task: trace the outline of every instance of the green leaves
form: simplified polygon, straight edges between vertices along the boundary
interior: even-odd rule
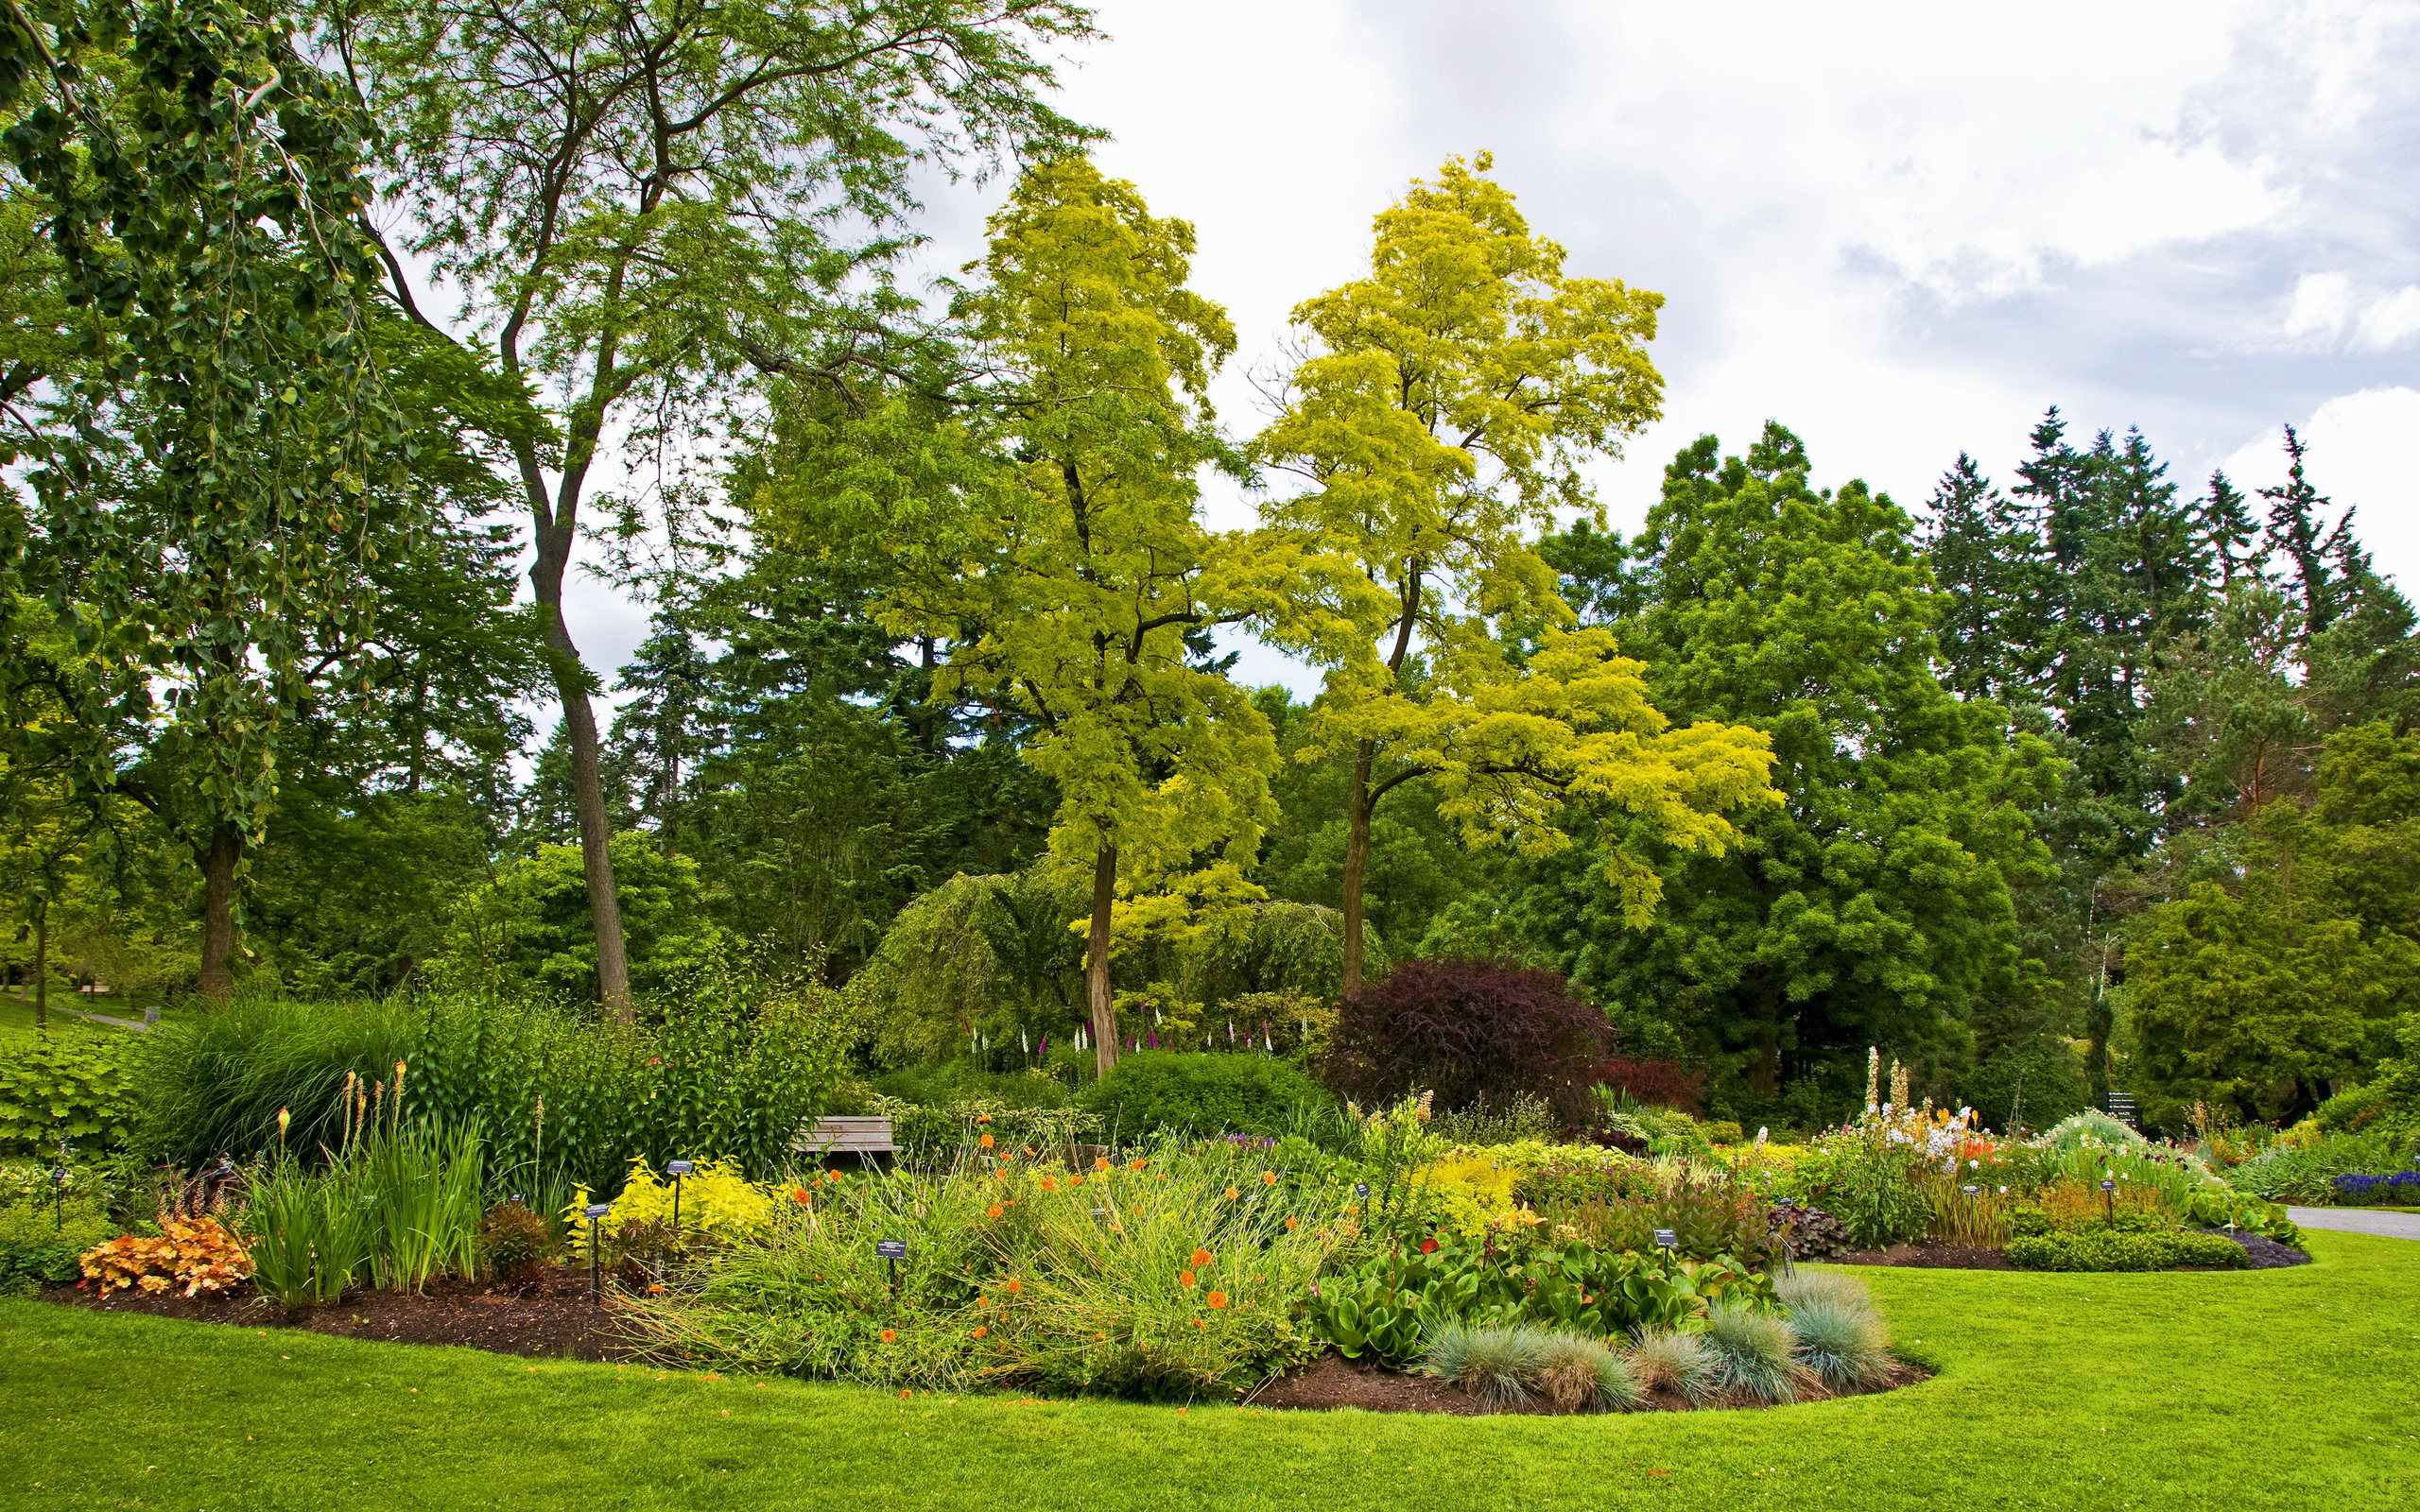
[[[0,1151],[51,1155],[61,1140],[115,1147],[129,1137],[137,1109],[133,1098],[129,1046],[112,1040],[51,1039],[0,1055]]]

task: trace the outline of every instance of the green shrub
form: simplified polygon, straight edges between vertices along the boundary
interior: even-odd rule
[[[0,1153],[53,1154],[60,1141],[114,1146],[130,1136],[134,1113],[130,1063],[136,1047],[128,1040],[100,1038],[47,1039],[0,1055]]]
[[[2247,1268],[2251,1260],[2243,1247],[2224,1236],[2200,1233],[2147,1233],[2095,1228],[2080,1230],[2053,1231],[2013,1238],[2004,1251],[2010,1262],[2020,1269],[2070,1272],[2144,1272],[2184,1266]]]
[[[1329,1095],[1296,1066],[1271,1056],[1144,1051],[1128,1055],[1083,1094],[1080,1102],[1116,1139],[1129,1140],[1164,1130],[1206,1134],[1230,1133],[1273,1136],[1288,1131],[1300,1108],[1326,1104]]]
[[[115,1237],[123,1230],[95,1201],[79,1198],[59,1206],[44,1202],[18,1202],[0,1209],[0,1295],[26,1294],[43,1286],[73,1283],[78,1277],[78,1257],[86,1250]]]

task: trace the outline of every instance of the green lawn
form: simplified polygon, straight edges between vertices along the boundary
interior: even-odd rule
[[[66,991],[54,992],[48,1004],[51,1032],[73,1036],[100,1036],[132,1032],[117,1026],[101,1024],[60,1009],[68,1006],[139,1021],[143,1007],[114,997],[87,998]],[[7,992],[0,992],[0,1039],[15,1036],[30,1038],[38,1033],[34,1006],[29,999],[22,1000]]]
[[[0,1302],[0,1505],[12,1509],[645,1508],[1011,1509],[1523,1508],[1793,1509],[2223,1508],[2231,1512],[2410,1507],[2420,1495],[2420,1242],[2315,1232],[2316,1265],[2284,1272],[2105,1276],[1867,1271],[1909,1349],[1940,1367],[1927,1384],[1883,1396],[1775,1410],[1564,1419],[1423,1418],[891,1396],[855,1387],[722,1380],[90,1314],[27,1301]]]

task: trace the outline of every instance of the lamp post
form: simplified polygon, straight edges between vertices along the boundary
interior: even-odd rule
[[[694,1162],[686,1160],[676,1160],[667,1162],[667,1170],[673,1181],[672,1226],[677,1234],[680,1228],[680,1211],[683,1177],[694,1170]]]
[[[601,1302],[601,1247],[599,1234],[600,1220],[610,1212],[610,1204],[599,1203],[588,1205],[583,1211],[590,1226],[589,1246],[591,1253],[592,1285],[592,1302]]]

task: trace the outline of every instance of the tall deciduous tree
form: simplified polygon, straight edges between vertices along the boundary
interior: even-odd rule
[[[1638,663],[1622,660],[1603,631],[1572,631],[1553,570],[1528,542],[1560,507],[1592,507],[1580,468],[1657,416],[1662,382],[1645,352],[1663,298],[1613,281],[1567,276],[1561,246],[1534,235],[1482,156],[1446,165],[1377,217],[1370,274],[1299,305],[1293,316],[1316,345],[1293,376],[1287,408],[1257,441],[1258,454],[1314,485],[1264,512],[1350,560],[1376,590],[1352,601],[1359,636],[1337,639],[1303,759],[1350,752],[1342,883],[1344,997],[1362,988],[1364,889],[1375,807],[1396,786],[1426,776],[1468,841],[1546,853],[1568,842],[1554,815],[1567,801],[1599,802],[1647,815],[1678,845],[1719,851],[1733,833],[1719,812],[1763,792],[1764,742],[1749,731],[1708,727],[1671,731],[1648,701]],[[1656,899],[1653,875],[1616,860],[1611,872],[1633,914],[1643,918]],[[1534,650],[1508,644],[1507,627],[1539,628]]]
[[[374,8],[333,0],[325,12],[330,40],[393,126],[406,197],[424,227],[413,244],[469,291],[484,342],[507,375],[546,387],[562,411],[561,447],[516,438],[512,461],[531,517],[531,582],[555,662],[604,1003],[618,1016],[631,1011],[591,685],[561,610],[592,472],[617,431],[641,445],[670,441],[675,421],[714,407],[752,371],[830,379],[858,366],[903,306],[880,283],[920,168],[1058,148],[1082,134],[1036,99],[1050,73],[1033,49],[1087,35],[1084,12],[1063,0],[417,0]],[[395,293],[411,308],[404,269],[389,257]],[[871,272],[876,292],[854,297],[843,286]],[[873,229],[852,243],[836,229],[850,220]]]

